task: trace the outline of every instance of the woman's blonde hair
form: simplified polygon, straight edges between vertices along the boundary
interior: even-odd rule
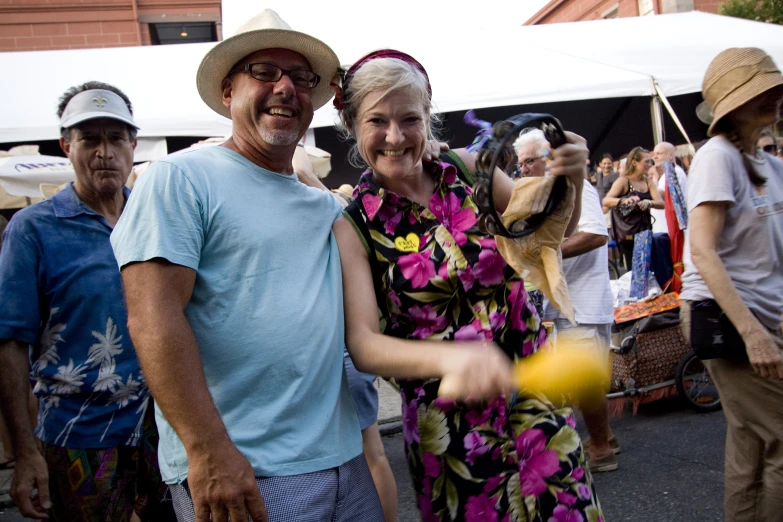
[[[343,107],[339,112],[340,121],[337,127],[344,140],[354,142],[350,149],[348,158],[351,165],[361,168],[367,167],[360,154],[352,130],[357,120],[359,107],[366,96],[372,93],[382,92],[379,101],[392,93],[406,88],[410,88],[420,95],[424,108],[428,139],[438,139],[438,132],[440,128],[440,119],[438,115],[432,113],[433,106],[428,91],[429,82],[426,76],[414,66],[396,58],[378,58],[367,62],[354,72],[342,96]]]
[[[633,161],[639,162],[645,154],[649,154],[649,151],[640,146],[635,147],[628,153],[625,170],[625,176],[630,176],[635,172],[635,168],[633,165]],[[642,174],[646,176],[646,171]]]

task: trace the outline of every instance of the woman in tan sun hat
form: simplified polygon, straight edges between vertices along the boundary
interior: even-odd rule
[[[690,226],[686,231],[681,320],[696,353],[704,360],[721,396],[728,427],[725,460],[725,517],[727,521],[779,521],[783,512],[783,445],[779,444],[783,428],[783,368],[781,322],[783,310],[783,161],[756,148],[760,130],[778,121],[783,90],[783,76],[766,52],[753,48],[723,50],[709,65],[703,83],[703,96],[716,116],[707,133],[712,137],[695,155],[688,182],[688,206]]]

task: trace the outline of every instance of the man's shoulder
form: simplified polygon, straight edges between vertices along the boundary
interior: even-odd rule
[[[24,231],[29,230],[53,223],[56,218],[53,203],[51,199],[47,199],[17,211],[9,221],[7,231]]]

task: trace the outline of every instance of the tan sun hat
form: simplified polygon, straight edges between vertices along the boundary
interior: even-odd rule
[[[714,113],[714,118],[708,130],[708,136],[714,136],[716,124],[725,116],[757,96],[775,87],[783,84],[783,77],[771,57],[762,50],[757,48],[729,48],[717,55],[709,65],[703,81],[702,89],[703,97]]]
[[[333,50],[318,39],[303,33],[295,31],[273,10],[265,9],[239,27],[235,35],[215,45],[204,57],[197,72],[197,88],[202,99],[214,111],[230,119],[230,110],[222,104],[221,84],[233,66],[245,57],[260,50],[277,48],[286,49],[299,53],[307,59],[313,71],[320,76],[320,82],[312,90],[313,109],[317,109],[327,103],[335,93],[329,85],[339,69],[339,61]]]

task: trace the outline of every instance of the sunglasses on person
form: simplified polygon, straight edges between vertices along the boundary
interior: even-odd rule
[[[286,70],[272,64],[264,63],[252,63],[234,69],[231,73],[242,72],[248,72],[255,79],[264,82],[278,82],[284,74],[289,77],[294,86],[310,89],[314,88],[320,82],[320,76],[313,72],[305,69],[290,70]]]
[[[763,151],[773,155],[777,154],[777,146],[774,144],[770,144],[762,147]]]

